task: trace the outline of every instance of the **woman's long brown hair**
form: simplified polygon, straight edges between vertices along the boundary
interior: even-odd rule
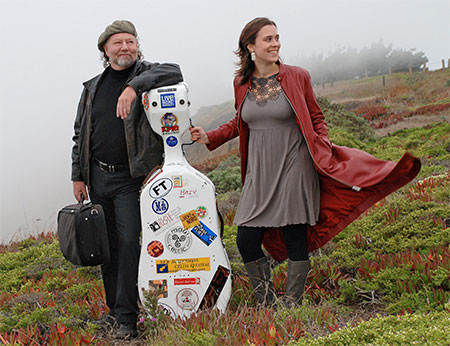
[[[247,45],[256,43],[255,42],[257,34],[261,28],[267,25],[274,25],[276,28],[276,23],[269,19],[264,17],[257,17],[251,21],[246,24],[241,33],[239,40],[239,47],[234,53],[239,57],[240,61],[236,64],[238,68],[236,71],[236,76],[241,76],[242,78],[240,82],[241,85],[247,83],[255,68],[255,64],[251,59],[249,49],[248,51]]]

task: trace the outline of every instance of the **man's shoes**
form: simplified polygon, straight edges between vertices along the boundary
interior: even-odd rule
[[[137,331],[137,329],[125,324],[120,324],[120,326],[119,328],[114,335],[115,338],[120,339],[129,339],[136,338],[138,334]]]
[[[116,328],[120,325],[119,324],[115,317],[109,314],[107,314],[99,320],[95,322],[103,328],[106,329],[111,329]]]

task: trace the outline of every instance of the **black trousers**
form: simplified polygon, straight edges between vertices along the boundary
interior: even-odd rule
[[[255,261],[265,256],[262,250],[262,241],[267,228],[261,227],[256,227],[238,226],[236,242],[244,263]],[[284,240],[287,250],[289,259],[295,261],[308,260],[307,233],[307,224],[298,224],[296,225],[290,225],[282,227]]]
[[[110,314],[116,317],[119,323],[128,325],[135,326],[139,312],[138,303],[138,293],[137,282],[140,251],[140,239],[141,225],[139,191],[144,177],[132,178],[127,170],[113,173],[103,171],[96,163],[91,163],[91,178],[90,197],[93,203],[101,204],[104,208],[111,254],[111,262],[101,267],[107,305],[110,309]]]

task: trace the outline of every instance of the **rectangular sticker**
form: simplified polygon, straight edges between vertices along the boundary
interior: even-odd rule
[[[200,283],[200,278],[198,277],[193,277],[191,278],[174,278],[174,285],[199,285]]]
[[[201,224],[195,211],[196,210],[192,210],[188,212],[181,215],[180,214],[180,219],[182,222],[185,229],[190,229]]]
[[[175,94],[174,93],[170,93],[168,94],[164,94],[160,95],[161,104],[161,108],[172,108],[176,106],[175,98]]]
[[[200,258],[187,258],[183,259],[163,260],[156,260],[156,270],[157,274],[166,273],[173,273],[181,270],[192,271],[190,272],[199,271],[210,271],[210,257],[202,257]]]
[[[183,187],[183,183],[182,176],[172,176],[173,186],[175,188],[181,188]]]
[[[157,299],[163,298],[167,298],[168,296],[168,291],[167,280],[149,280],[149,293],[153,295],[159,294],[158,295]]]
[[[230,270],[220,265],[219,265],[202,300],[199,307],[200,310],[207,308],[210,308],[215,306],[220,295],[230,274]]]
[[[208,246],[216,239],[217,235],[203,223],[199,221],[200,224],[192,228],[191,231],[195,235],[204,243]]]
[[[155,221],[151,223],[148,223],[148,228],[150,228],[155,233],[162,229],[175,223],[177,219],[169,212],[164,215],[160,217]]]

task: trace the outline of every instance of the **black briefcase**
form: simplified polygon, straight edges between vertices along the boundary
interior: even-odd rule
[[[76,265],[87,266],[92,266],[109,263],[110,259],[110,253],[105,218],[103,209],[101,205],[81,202],[81,203],[70,205],[63,208],[59,211],[57,219],[57,230],[60,248],[65,258],[72,263]]]

